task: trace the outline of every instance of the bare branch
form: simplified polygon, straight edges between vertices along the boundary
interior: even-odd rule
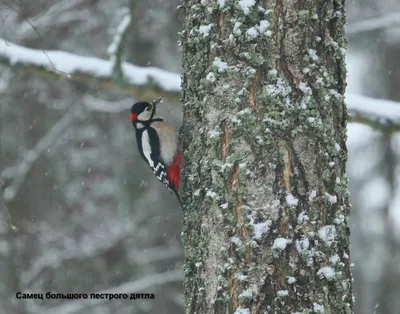
[[[109,294],[122,293],[126,293],[126,294],[139,292],[142,293],[148,289],[152,287],[167,284],[173,282],[180,282],[183,278],[183,274],[181,270],[173,270],[162,273],[157,273],[149,275],[144,276],[140,279],[122,284],[116,287],[97,292],[96,293],[102,294],[106,293]],[[75,313],[84,309],[88,307],[98,305],[108,300],[105,299],[91,299],[87,299],[77,300],[75,301],[67,302],[59,306],[54,307],[44,311],[41,313],[47,314],[51,314],[55,313],[60,314],[70,314]]]
[[[110,60],[113,64],[113,75],[115,79],[119,80],[123,79],[123,71],[121,66],[122,62],[122,57],[125,45],[125,42],[128,31],[131,28],[132,24],[134,8],[134,0],[130,0],[130,8],[129,12],[123,19],[119,25],[115,34],[112,42],[108,48],[108,53],[110,56]]]
[[[6,204],[5,204],[1,190],[2,184],[3,186],[3,182],[0,178],[0,207],[1,211],[3,211],[6,217],[6,219],[8,223],[8,225],[14,232],[18,232],[18,228],[12,223],[11,217],[9,213],[9,211]]]
[[[389,27],[396,26],[400,26],[400,12],[397,12],[383,16],[367,19],[352,23],[346,27],[346,35],[353,35],[361,33],[384,29]]]
[[[16,45],[6,41],[0,38],[0,63],[17,68],[21,68],[30,70],[42,75],[83,81],[87,83],[95,83],[108,88],[112,87],[127,91],[128,93],[137,95],[144,99],[152,99],[157,98],[161,94],[172,102],[178,102],[180,95],[180,75],[152,67],[140,67],[124,62],[121,65],[124,75],[122,81],[115,81],[112,76],[113,64],[111,61],[92,57],[86,57],[63,51],[46,51],[46,56],[40,49],[32,49]]]
[[[400,103],[392,101],[380,99],[374,99],[359,95],[349,94],[347,96],[348,110],[350,114],[350,121],[368,125],[374,129],[381,131],[388,134],[400,131]]]
[[[1,173],[0,178],[6,181],[11,179],[11,184],[8,185],[4,191],[4,199],[9,202],[9,201],[13,200],[23,182],[26,175],[37,160],[61,135],[72,123],[83,108],[80,103],[71,107],[68,111],[31,150],[25,153],[21,161],[20,161],[14,166],[4,169]]]
[[[131,24],[131,18],[129,14],[124,17],[124,18],[118,27],[115,35],[114,36],[113,41],[108,48],[108,54],[110,55],[110,59],[113,64],[113,71],[114,73],[118,72],[122,75],[121,63],[122,61],[122,56],[124,45],[124,40],[128,29]]]
[[[386,134],[389,134],[400,131],[400,121],[394,121],[390,119],[377,116],[368,112],[357,110],[349,109],[350,118],[350,122],[360,123],[367,125],[376,130]]]

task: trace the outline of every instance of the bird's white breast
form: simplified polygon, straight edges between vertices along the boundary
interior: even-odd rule
[[[161,123],[159,122],[155,122],[151,125],[156,131],[160,140],[161,157],[168,167],[173,161],[173,159],[178,148],[178,140],[177,135],[172,125],[165,121]]]
[[[151,151],[150,140],[147,129],[146,131],[145,129],[142,134],[142,145],[143,153],[149,164],[151,168],[154,168],[154,163],[152,159],[151,158]]]

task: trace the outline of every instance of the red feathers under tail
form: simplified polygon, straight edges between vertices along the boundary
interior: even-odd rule
[[[182,161],[182,153],[178,151],[175,155],[172,163],[168,169],[167,172],[167,176],[170,183],[174,188],[177,192],[179,190],[180,178],[180,169]]]

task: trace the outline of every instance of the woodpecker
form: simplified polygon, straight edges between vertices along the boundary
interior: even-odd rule
[[[171,124],[156,114],[157,106],[162,102],[163,96],[157,100],[151,103],[145,102],[137,102],[132,106],[130,115],[132,123],[135,129],[138,148],[140,155],[150,167],[157,179],[167,186],[168,189],[176,195],[183,209],[183,206],[179,194],[180,174],[180,170],[182,159],[182,155],[178,148],[178,136]]]

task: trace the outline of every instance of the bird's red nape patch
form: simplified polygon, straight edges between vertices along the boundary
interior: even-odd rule
[[[131,114],[130,118],[131,116],[131,121],[136,121],[138,115],[134,113],[131,112],[130,116]]]
[[[170,183],[170,184],[174,186],[175,190],[177,190],[178,192],[180,181],[180,169],[182,161],[182,154],[181,152],[177,152],[174,157],[172,164],[170,166],[167,171],[167,176]]]

